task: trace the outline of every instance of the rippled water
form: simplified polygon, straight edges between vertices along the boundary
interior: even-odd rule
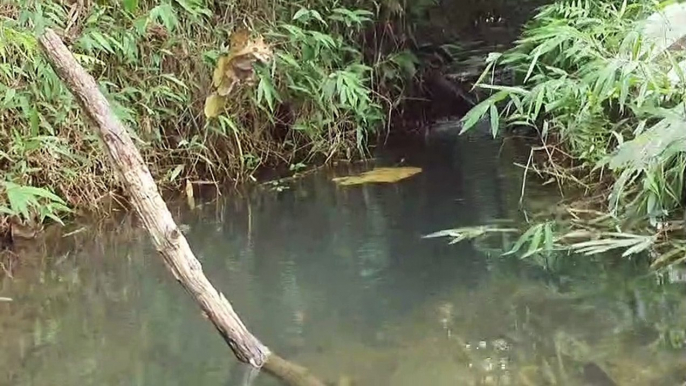
[[[450,227],[480,224],[494,219],[517,218],[522,174],[512,163],[517,156],[513,145],[476,137],[438,143],[426,149],[396,147],[393,151],[383,151],[379,163],[421,166],[424,172],[398,184],[337,188],[329,179],[350,172],[341,168],[324,170],[297,181],[216,200],[195,210],[177,209],[176,216],[210,279],[230,299],[251,330],[271,348],[329,381],[367,385],[678,385],[686,380],[683,344],[686,325],[685,284],[649,274],[641,264],[610,258],[596,262],[586,257],[565,257],[554,272],[514,259],[497,258],[498,243],[486,246],[469,243],[448,245],[446,240],[421,238],[427,233]],[[0,297],[12,298],[12,302],[0,302],[0,385],[243,385],[245,372],[190,298],[162,267],[146,235],[129,216],[119,222],[45,244],[43,252],[26,255],[0,288]],[[531,206],[554,202],[554,191],[532,191],[527,198]],[[253,385],[277,384],[267,375],[259,375]]]

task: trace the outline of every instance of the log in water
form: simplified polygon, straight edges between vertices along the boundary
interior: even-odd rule
[[[200,263],[194,255],[186,239],[178,228],[149,171],[123,124],[113,113],[107,100],[99,90],[94,78],[81,67],[56,33],[50,29],[46,29],[39,39],[40,45],[52,67],[67,86],[87,116],[91,120],[100,139],[134,208],[151,236],[152,240],[164,263],[184,289],[190,294],[230,347],[238,359],[259,369],[265,366],[268,371],[291,385],[304,386],[323,386],[324,384],[303,368],[272,354],[269,349],[251,334],[223,294],[216,290],[204,274]]]

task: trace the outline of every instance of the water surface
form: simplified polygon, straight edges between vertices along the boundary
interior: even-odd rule
[[[251,330],[274,351],[307,367],[326,380],[348,379],[360,385],[678,385],[686,381],[686,364],[683,360],[686,307],[684,284],[649,274],[642,264],[610,258],[596,262],[586,257],[566,257],[553,271],[515,259],[497,258],[498,249],[512,240],[499,240],[487,246],[467,242],[450,246],[441,239],[422,239],[422,235],[445,228],[480,224],[497,219],[518,219],[522,172],[512,164],[520,155],[510,142],[503,144],[478,134],[461,140],[438,143],[427,149],[397,147],[380,153],[379,164],[420,166],[424,172],[398,184],[336,187],[329,179],[350,172],[347,167],[327,169],[287,184],[215,200],[191,211],[181,205],[174,212],[211,281],[230,299]],[[161,265],[144,231],[127,215],[121,221],[46,244],[43,253],[27,255],[0,287],[0,295],[14,300],[0,303],[2,346],[0,353],[0,385],[242,385],[245,371],[187,295]],[[528,191],[528,203],[555,202],[555,191]],[[259,375],[253,385],[276,385],[267,375]]]

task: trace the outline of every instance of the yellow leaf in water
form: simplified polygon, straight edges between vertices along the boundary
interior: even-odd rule
[[[412,176],[421,172],[422,168],[410,167],[386,167],[382,168],[376,168],[370,171],[361,174],[357,176],[353,176],[334,178],[333,181],[339,185],[353,185],[369,183],[394,183]]]
[[[218,116],[221,112],[224,107],[225,103],[225,98],[215,93],[206,98],[204,110],[205,116],[208,118],[212,118]]]

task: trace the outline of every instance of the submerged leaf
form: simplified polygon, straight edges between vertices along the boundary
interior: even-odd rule
[[[643,252],[653,246],[657,238],[655,235],[647,236],[624,233],[611,232],[603,235],[608,237],[582,242],[575,243],[571,245],[572,249],[584,254],[591,255],[603,253],[616,249],[624,249],[622,256],[625,257]]]
[[[339,177],[332,180],[339,185],[353,185],[369,183],[394,183],[412,176],[421,172],[422,168],[410,167],[385,167],[381,168],[376,168],[370,171],[361,174],[357,176]]]
[[[484,225],[482,226],[476,226],[442,230],[424,236],[421,238],[431,238],[448,237],[452,239],[449,244],[455,244],[464,240],[472,240],[489,234],[502,233],[514,233],[519,231],[514,228],[502,228],[492,225]]]

